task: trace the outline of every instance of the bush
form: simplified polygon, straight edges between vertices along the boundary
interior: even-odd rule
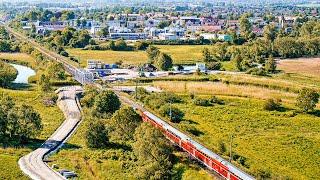
[[[315,91],[311,89],[303,88],[305,89],[300,90],[298,95],[296,104],[299,108],[305,112],[312,111],[313,111],[316,106],[316,105],[319,101],[319,94]]]
[[[281,106],[281,100],[268,99],[265,103],[264,106],[264,110],[271,111],[279,110]]]
[[[16,78],[18,74],[17,70],[12,66],[6,63],[2,62],[0,62],[0,86],[2,87],[6,87],[10,85],[12,81],[14,81]]]
[[[59,54],[66,57],[69,57],[69,54],[65,51],[61,51]]]
[[[246,73],[248,74],[260,76],[266,76],[267,74],[264,69],[260,68],[250,68]]]
[[[212,105],[209,100],[200,98],[196,98],[193,100],[193,104],[197,106],[211,106]]]
[[[212,96],[210,100],[210,103],[215,104],[224,105],[225,104],[223,100],[219,99],[215,96]]]
[[[171,105],[171,118],[170,120],[175,123],[179,123],[182,119],[183,121],[184,114],[181,110],[175,107],[172,107]],[[170,105],[166,104],[167,105],[162,106],[159,111],[162,116],[169,117],[170,119]]]
[[[222,66],[220,62],[210,62],[206,64],[208,70],[220,70]]]
[[[36,84],[37,82],[38,77],[35,75],[31,76],[28,78],[28,83],[31,84]]]
[[[102,148],[107,146],[109,142],[109,140],[106,129],[102,121],[96,120],[95,121],[90,123],[89,127],[86,132],[86,143],[88,147],[93,148]]]

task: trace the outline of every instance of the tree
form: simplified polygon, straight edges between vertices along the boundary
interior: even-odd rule
[[[108,27],[103,27],[103,29],[102,27],[98,33],[98,36],[102,37],[106,37],[110,34],[109,33]]]
[[[8,87],[11,83],[13,81],[16,79],[18,73],[16,69],[10,65],[3,62],[0,62],[0,87]]]
[[[36,136],[41,132],[42,128],[41,120],[40,116],[31,106],[25,105],[17,106],[11,97],[6,94],[2,93],[0,95],[0,142],[4,143],[8,143],[10,141],[14,141],[18,143],[25,142],[30,138]]]
[[[98,94],[95,98],[94,107],[93,105],[93,110],[96,116],[103,116],[107,115],[107,116],[112,114],[117,110],[119,109],[121,104],[119,99],[116,94],[112,91],[108,90],[104,90]]]
[[[172,68],[172,60],[171,56],[168,55],[164,53],[160,52],[156,58],[155,60],[155,64],[158,69],[161,70],[167,71],[168,70],[171,68]]]
[[[234,55],[236,56],[232,58],[232,60],[234,63],[237,70],[242,71],[243,70],[242,65],[242,60],[241,56],[237,54],[238,55]]]
[[[120,39],[116,41],[115,44],[116,50],[120,51],[124,51],[128,49],[127,43],[122,39]]]
[[[65,80],[66,78],[64,67],[62,63],[50,63],[50,64],[47,69],[47,72],[50,78],[61,80]]]
[[[14,138],[20,142],[26,142],[29,138],[33,137],[41,132],[42,128],[41,118],[39,114],[33,108],[33,107],[27,105],[23,105],[21,106],[17,106],[9,111],[8,113],[8,117],[7,130],[9,132],[9,136]]]
[[[51,90],[50,79],[48,75],[43,74],[40,76],[40,80],[39,78],[38,83],[40,90],[45,91],[43,92],[49,91]]]
[[[0,40],[0,52],[10,52],[11,50],[11,44],[9,42],[4,40]]]
[[[86,107],[90,108],[93,107],[95,101],[95,97],[97,96],[99,92],[98,92],[97,88],[96,88],[93,86],[85,86],[84,89],[85,90],[83,94],[84,95],[81,99],[81,104],[85,106]]]
[[[161,132],[150,125],[146,123],[142,123],[136,130],[134,136],[135,141],[133,145],[133,150],[138,160],[137,164],[139,167],[137,173],[137,177],[140,179],[168,179],[170,175],[170,171],[172,166],[172,164],[170,160],[170,156],[172,152],[172,148],[168,143]]]
[[[241,35],[247,39],[249,39],[249,37],[252,27],[251,23],[250,23],[248,18],[248,14],[243,14],[239,20],[240,26],[240,31]]]
[[[145,41],[137,41],[134,45],[136,50],[146,50],[148,47],[149,45],[150,44]]]
[[[176,107],[170,107],[170,105],[166,104],[161,107],[159,111],[161,115],[169,118],[171,117],[170,121],[175,122],[173,123],[178,123],[183,119],[184,115],[184,114],[181,110]]]
[[[111,119],[112,134],[114,138],[115,139],[119,140],[123,140],[123,141],[132,139],[136,128],[138,127],[141,122],[141,118],[140,115],[135,112],[133,108],[126,106],[123,107],[116,111]]]
[[[267,72],[271,72],[272,73],[276,71],[277,66],[276,62],[272,56],[269,56],[268,60],[267,60],[265,65],[265,69]]]
[[[266,27],[265,25],[263,32],[263,36],[265,40],[273,42],[277,36],[276,29],[274,25],[267,25]]]
[[[170,22],[168,21],[160,21],[157,26],[157,28],[161,29],[165,29],[164,28],[169,26],[170,24]]]
[[[204,48],[202,52],[203,60],[203,61],[207,63],[208,62],[214,61],[213,60],[211,53],[208,48]]]
[[[88,128],[86,132],[86,143],[88,147],[93,148],[103,148],[107,146],[109,142],[109,140],[106,128],[105,127],[105,126],[101,120],[95,120],[90,123]]]
[[[298,107],[305,112],[312,111],[313,111],[316,106],[316,105],[319,101],[319,94],[315,91],[311,89],[303,88],[304,89],[300,90],[298,95],[296,104],[297,106]]]
[[[149,46],[146,50],[147,55],[150,62],[153,63],[155,59],[158,55],[160,52],[158,48],[154,46]]]

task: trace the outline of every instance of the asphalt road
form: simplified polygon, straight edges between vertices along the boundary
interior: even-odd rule
[[[44,179],[48,180],[55,179],[53,180],[66,179],[48,166],[44,161],[45,158],[57,150],[63,145],[76,129],[81,119],[81,112],[76,99],[76,92],[82,91],[82,88],[77,86],[73,86],[71,87],[61,88],[57,90],[59,97],[58,104],[59,108],[63,111],[66,119],[58,129],[52,134],[50,138],[43,143],[39,148],[23,157],[19,159],[19,165],[23,172],[33,179]]]

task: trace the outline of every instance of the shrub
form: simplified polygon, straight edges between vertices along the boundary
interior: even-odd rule
[[[220,62],[210,62],[206,64],[207,69],[210,70],[220,70],[222,66]]]
[[[218,104],[221,105],[225,104],[223,100],[219,99],[215,96],[212,96],[210,100],[210,103],[214,104]]]
[[[161,115],[166,117],[170,117],[170,108],[171,110],[171,118],[170,120],[175,123],[179,123],[183,118],[184,117],[184,113],[179,109],[175,107],[169,107],[171,106],[167,104],[163,106],[159,109]]]
[[[199,106],[208,106],[212,105],[209,100],[200,98],[195,98],[193,101],[194,105]]]
[[[298,95],[296,104],[299,108],[305,112],[312,111],[313,111],[316,106],[316,105],[319,101],[319,94],[315,91],[311,89],[303,88],[305,89],[300,90]]]
[[[265,102],[264,106],[264,110],[271,111],[279,110],[281,106],[280,101],[280,100],[269,99]]]
[[[106,129],[102,121],[97,120],[95,121],[90,123],[88,130],[86,132],[86,143],[88,147],[93,148],[102,148],[107,146],[109,142],[109,140]]]
[[[246,73],[248,74],[260,76],[266,76],[267,74],[264,69],[260,68],[250,68]]]
[[[65,51],[61,51],[59,54],[63,56],[68,57],[70,55]]]

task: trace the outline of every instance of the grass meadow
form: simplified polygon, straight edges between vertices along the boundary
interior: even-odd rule
[[[124,64],[134,64],[134,65],[146,63],[149,60],[145,51],[116,51],[106,50],[102,51],[96,50],[69,49],[68,49],[66,50],[70,55],[80,59],[80,63],[82,67],[85,67],[88,59],[101,60],[106,63],[114,63],[118,61],[123,61]],[[202,52],[203,48],[210,45],[157,45],[161,52],[168,53],[173,59],[173,64],[193,64],[197,62],[201,62],[202,56]]]
[[[295,110],[293,105],[289,103],[283,103],[285,109],[281,112],[275,111],[267,111],[263,110],[263,106],[264,100],[249,98],[245,98],[225,96],[217,96],[225,101],[225,105],[216,105],[207,107],[195,106],[187,95],[183,95],[183,103],[173,104],[185,113],[185,120],[175,125],[186,131],[190,129],[197,134],[192,136],[211,149],[218,153],[218,142],[221,141],[225,143],[227,148],[227,152],[220,154],[226,158],[228,158],[230,135],[234,135],[232,148],[234,153],[244,157],[246,166],[241,168],[258,177],[265,173],[270,174],[272,179],[315,179],[320,172],[319,165],[320,134],[319,130],[320,124],[320,117],[310,114],[295,114]],[[201,95],[202,98],[208,98],[211,96],[205,95]],[[234,163],[239,165],[238,161]]]
[[[0,59],[2,59],[12,61],[16,61],[18,63],[26,63],[33,67],[35,65],[35,61],[33,57],[27,54],[23,53],[0,53]]]

